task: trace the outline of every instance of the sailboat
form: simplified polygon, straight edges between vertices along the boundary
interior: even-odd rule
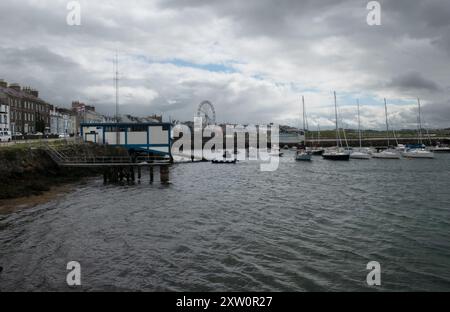
[[[317,145],[312,147],[311,151],[312,155],[319,156],[321,156],[324,152],[325,151],[324,149],[320,147],[320,126],[321,125],[317,124]]]
[[[421,147],[408,148],[403,152],[402,153],[403,157],[408,158],[434,158],[434,153],[429,151],[425,149],[422,140],[422,124],[421,109],[420,100],[418,97],[418,122],[419,130],[418,128],[419,136],[419,146]]]
[[[432,151],[435,153],[450,153],[450,148],[449,146],[441,145],[439,142],[437,145],[431,148],[431,152]]]
[[[303,123],[304,143],[304,148],[302,149],[297,150],[295,159],[298,161],[311,161],[311,156],[312,156],[311,152],[306,150],[307,139],[306,128],[306,124],[305,120],[306,118],[305,109],[305,105],[304,96],[302,96],[303,110]]]
[[[338,116],[337,107],[336,92],[334,92],[335,115],[336,129],[336,141],[337,145],[335,149],[325,151],[322,155],[323,159],[334,160],[338,160],[347,161],[350,159],[350,155],[347,151],[342,149],[342,143],[340,139],[338,123]]]
[[[358,123],[359,143],[359,150],[354,151],[350,154],[350,158],[355,159],[361,159],[366,160],[371,158],[370,154],[364,151],[363,152],[362,145],[361,126],[360,121],[360,109],[359,100],[357,100],[358,118]]]
[[[386,129],[388,147],[387,149],[380,152],[375,153],[371,156],[374,158],[385,159],[401,159],[400,155],[397,150],[390,149],[389,130],[388,114],[387,107],[387,103],[386,99],[384,99],[385,109]]]

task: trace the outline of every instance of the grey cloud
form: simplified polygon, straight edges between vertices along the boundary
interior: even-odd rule
[[[52,71],[63,71],[72,70],[78,66],[78,64],[69,58],[54,53],[44,46],[36,46],[29,48],[0,48],[0,52],[4,66],[8,66],[12,68],[20,68],[28,66],[38,66],[44,69]]]
[[[108,57],[115,48],[136,55],[147,55],[149,59],[186,57],[189,62],[200,62],[206,56],[213,55],[219,61],[232,61],[253,65],[257,73],[251,72],[241,79],[250,79],[255,73],[270,83],[266,85],[250,84],[245,88],[232,88],[230,85],[242,83],[232,74],[205,79],[200,75],[179,79],[179,75],[190,71],[170,68],[157,74],[148,69],[151,65],[143,61],[132,70],[148,72],[148,78],[124,78],[120,84],[124,87],[150,87],[161,96],[146,103],[137,103],[138,99],[129,98],[121,108],[135,114],[145,114],[163,112],[179,119],[191,119],[199,102],[207,98],[215,103],[220,118],[231,121],[266,120],[277,114],[289,115],[282,96],[269,86],[281,83],[291,83],[295,86],[286,96],[292,96],[305,88],[295,77],[310,77],[310,88],[326,93],[323,85],[330,86],[336,83],[336,73],[342,74],[341,80],[347,80],[350,89],[339,91],[375,94],[389,93],[393,96],[425,96],[429,97],[430,122],[441,125],[449,122],[444,111],[449,100],[449,91],[441,87],[450,85],[448,74],[450,70],[450,3],[445,0],[416,1],[406,0],[382,1],[382,27],[370,27],[366,25],[367,1],[353,0],[300,1],[296,0],[275,1],[269,0],[230,1],[216,0],[163,0],[156,2],[135,0],[125,7],[120,1],[82,1],[82,27],[68,27],[65,23],[66,12],[65,1],[34,2],[3,0],[0,4],[0,11],[4,13],[0,22],[4,34],[0,38],[0,78],[39,88],[43,97],[56,104],[67,105],[74,99],[92,101],[101,111],[112,113],[114,96],[104,92],[100,95],[85,93],[87,86],[112,86],[112,74],[106,64],[97,68],[90,55]],[[241,49],[242,42],[257,42],[258,37],[269,43],[269,49],[263,44],[260,49]],[[209,33],[209,28],[224,21],[225,33]],[[413,112],[404,111],[402,118],[414,120]],[[126,73],[128,65],[125,61],[121,68]],[[312,107],[311,114],[318,114],[318,110]],[[336,48],[338,53],[327,53]],[[329,39],[330,45],[321,45]]]
[[[429,125],[439,124],[446,127],[449,127],[450,115],[450,98],[449,100],[440,102],[436,102],[424,105],[422,109],[424,121]]]
[[[437,91],[440,89],[439,85],[435,82],[422,76],[419,72],[410,72],[405,74],[394,77],[389,84],[389,86],[403,90],[420,90]]]

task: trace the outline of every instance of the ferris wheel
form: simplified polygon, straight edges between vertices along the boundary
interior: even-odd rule
[[[203,101],[199,106],[197,112],[197,117],[201,117],[203,122],[203,126],[212,125],[216,124],[216,115],[214,107],[211,102],[207,101]]]

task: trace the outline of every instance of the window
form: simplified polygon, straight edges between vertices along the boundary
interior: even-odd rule
[[[128,130],[128,131],[135,132],[146,132],[148,127],[144,125],[135,125],[131,126]]]

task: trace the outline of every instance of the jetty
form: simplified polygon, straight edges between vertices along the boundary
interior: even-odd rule
[[[85,168],[94,168],[101,169],[103,173],[104,183],[112,183],[129,182],[127,183],[141,182],[144,168],[148,171],[150,184],[154,182],[154,174],[155,168],[159,169],[160,175],[160,180],[162,184],[169,184],[169,167],[173,164],[172,159],[166,156],[141,155],[119,156],[102,156],[90,155],[76,156],[68,155],[62,151],[58,150],[49,144],[45,144],[44,149],[54,162],[60,167]]]

